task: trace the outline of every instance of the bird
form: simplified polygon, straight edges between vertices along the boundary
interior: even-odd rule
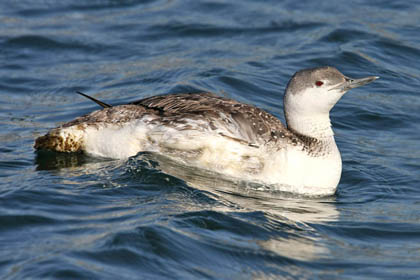
[[[283,99],[286,126],[278,118],[258,107],[208,92],[170,94],[153,96],[126,104],[113,106],[98,100],[81,92],[79,94],[88,98],[100,105],[102,109],[86,114],[52,129],[45,135],[37,138],[34,145],[35,150],[46,150],[68,153],[84,153],[91,156],[119,159],[125,159],[142,152],[154,152],[168,157],[180,163],[213,171],[224,176],[266,185],[271,189],[311,196],[326,196],[335,194],[342,174],[342,162],[340,153],[335,141],[330,119],[330,111],[342,96],[349,90],[370,83],[380,77],[374,76],[356,79],[347,77],[333,66],[323,66],[297,71],[288,82]]]

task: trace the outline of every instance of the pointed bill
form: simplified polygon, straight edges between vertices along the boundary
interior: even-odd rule
[[[347,91],[353,88],[359,87],[374,81],[375,80],[379,78],[379,76],[371,76],[367,77],[358,79],[354,79],[347,77],[345,77],[345,81],[330,89],[331,90],[340,89],[344,91]]]

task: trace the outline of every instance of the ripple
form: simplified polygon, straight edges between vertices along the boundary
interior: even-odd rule
[[[8,214],[10,215],[1,215],[0,218],[0,222],[2,226],[0,226],[1,227],[3,232],[12,231],[18,229],[22,227],[33,227],[40,226],[57,223],[58,221],[55,220],[50,218],[40,216],[32,215],[12,215]]]
[[[414,278],[418,277],[420,207],[418,134],[420,121],[418,89],[420,73],[417,63],[419,56],[418,20],[419,8],[411,2],[392,3],[359,1],[356,5],[341,1],[332,6],[330,2],[228,1],[180,1],[176,0],[118,1],[109,0],[80,3],[64,1],[17,1],[1,4],[0,31],[0,97],[0,221],[2,231],[0,257],[1,276],[6,279],[46,278],[99,279],[119,278],[176,279],[307,279],[320,278],[343,279],[363,278],[382,279]],[[282,93],[291,75],[298,69],[327,64],[335,66],[348,76],[378,75],[382,78],[371,85],[350,91],[334,108],[332,118],[343,159],[342,179],[336,196],[314,199],[258,190],[244,183],[232,182],[210,172],[203,172],[143,153],[124,161],[94,159],[81,154],[33,153],[33,139],[60,123],[97,109],[95,105],[74,95],[74,91],[83,89],[114,105],[157,94],[191,91],[211,91],[257,105],[282,118]]]

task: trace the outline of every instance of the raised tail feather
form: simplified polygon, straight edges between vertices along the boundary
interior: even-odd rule
[[[79,91],[76,91],[76,93],[85,97],[96,103],[102,107],[105,108],[109,108],[113,106],[108,104],[107,104],[90,96]]]

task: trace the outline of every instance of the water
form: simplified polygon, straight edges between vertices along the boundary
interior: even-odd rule
[[[397,2],[360,0],[350,4],[346,1],[183,1],[176,0],[137,1],[4,1],[0,3],[0,272],[2,279],[54,278],[93,279],[408,279],[420,278],[420,190],[419,186],[420,72],[418,65],[420,58],[420,7],[416,1]],[[48,153],[36,154],[32,148],[34,139],[59,124],[96,109],[97,105],[75,94],[76,90],[84,91],[110,104],[120,104],[156,94],[206,90],[257,105],[283,119],[281,102],[284,88],[291,75],[299,69],[331,64],[347,75],[357,77],[377,74],[382,79],[347,93],[332,112],[332,119],[343,160],[343,175],[337,194],[331,197],[313,199],[286,194],[258,191],[246,184],[235,185],[195,169],[179,166],[146,153],[124,161],[106,161],[83,156]]]

